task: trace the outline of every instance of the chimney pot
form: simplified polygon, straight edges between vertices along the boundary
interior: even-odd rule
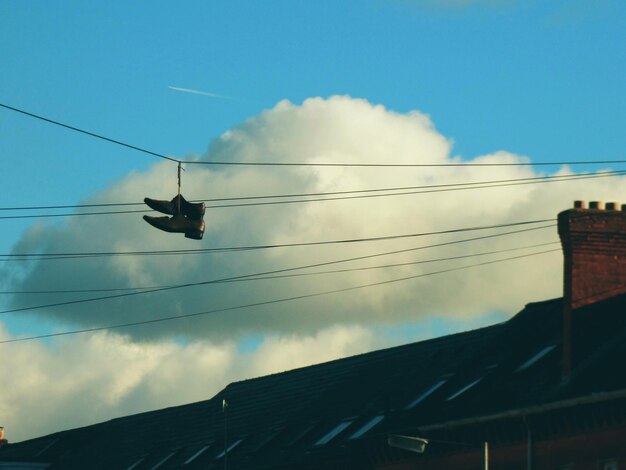
[[[589,209],[598,210],[603,210],[604,208],[604,203],[600,201],[591,201],[589,204]]]
[[[580,200],[576,200],[575,202],[574,200],[574,208],[580,209],[584,209],[586,208],[585,201]]]

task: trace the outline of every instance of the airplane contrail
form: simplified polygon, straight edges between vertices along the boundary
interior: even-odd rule
[[[172,86],[168,86],[168,88],[176,91],[195,94],[214,98],[221,99],[236,101],[246,101],[246,100],[239,98],[224,95],[198,90],[187,88],[176,87]]]

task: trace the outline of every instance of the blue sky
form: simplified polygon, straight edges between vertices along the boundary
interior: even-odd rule
[[[179,155],[204,151],[209,139],[284,98],[298,103],[309,97],[348,94],[402,112],[417,109],[430,115],[441,132],[455,140],[455,152],[467,158],[501,149],[532,156],[533,160],[621,158],[624,141],[620,131],[624,107],[624,7],[617,1],[448,2],[450,6],[419,6],[427,2],[373,0],[332,2],[188,2],[178,5],[171,2],[132,3],[60,2],[53,7],[44,3],[4,1],[0,4],[2,14],[3,102],[166,153]],[[97,166],[104,176],[122,174],[132,163],[139,167],[150,163],[148,158],[117,149],[3,112],[3,128],[11,138],[3,137],[3,151],[39,154],[53,172],[62,155],[76,166],[87,157],[73,156],[83,150],[107,152]],[[168,85],[202,90],[249,100],[242,102],[185,96],[168,89]],[[26,173],[37,174],[40,162],[23,168]],[[69,192],[81,184],[64,185]],[[46,141],[46,147],[35,146],[36,141]]]
[[[420,153],[422,163],[442,159],[508,158],[535,162],[625,159],[626,6],[618,1],[419,0],[111,2],[83,1],[35,2],[0,0],[0,103],[179,159],[208,158],[215,154],[247,159],[246,148],[259,148],[258,161],[303,161],[317,147],[345,162],[380,158],[365,151],[385,145],[388,162],[405,161],[404,149]],[[100,337],[5,345],[24,360],[56,350],[52,369],[86,356],[110,383],[125,383],[119,390],[152,390],[142,402],[122,393],[95,415],[69,418],[72,393],[54,395],[59,413],[24,422],[28,401],[11,403],[11,412],[0,409],[0,421],[20,439],[113,416],[202,398],[206,390],[166,398],[155,391],[168,381],[154,372],[135,383],[97,362],[98,341],[122,342],[120,358],[143,372],[160,353],[151,348],[164,341],[174,357],[194,357],[194,347],[228,360],[215,387],[233,380],[371,349],[488,324],[508,318],[527,302],[560,295],[558,254],[548,262],[450,278],[423,289],[413,285],[355,299],[344,297],[309,307],[311,312],[338,310],[337,318],[316,319],[301,303],[288,308],[303,315],[295,318],[284,311],[260,311],[258,322],[234,314],[200,326],[220,332],[202,339],[182,327],[156,334]],[[443,229],[554,216],[576,199],[610,198],[626,201],[622,183],[614,179],[537,192],[513,191],[424,200],[432,209],[395,201],[330,213],[315,209],[207,216],[207,235],[200,246],[348,238]],[[170,198],[176,167],[148,155],[78,134],[2,108],[0,112],[0,157],[3,189],[0,207],[78,204],[85,201],[138,202],[143,196]],[[0,219],[0,252],[123,249],[128,246],[164,248],[183,246],[176,238],[160,238],[138,217],[75,223],[65,219]],[[299,188],[345,190],[410,184],[412,173],[373,175],[315,173],[301,180],[297,174],[235,172],[209,175],[187,167],[182,186],[197,198],[297,192]],[[163,265],[136,262],[97,265],[30,266],[25,269],[1,260],[2,289],[134,285],[162,281],[153,273]],[[170,283],[189,282],[206,276],[307,263],[305,253],[284,257],[246,257],[198,261],[191,268],[172,260]],[[56,308],[4,316],[4,338],[98,325]],[[300,289],[275,286],[242,292],[226,290],[211,295],[217,306],[228,307],[240,299],[255,301]],[[527,177],[571,170],[559,166],[471,175],[474,179]],[[174,298],[149,304],[152,310],[164,305],[180,313],[213,302],[197,292],[197,302]],[[142,306],[121,301],[93,312],[127,318]],[[0,297],[1,309],[31,305],[35,301],[4,295]],[[34,404],[53,377],[38,369],[41,390],[28,395]],[[100,384],[96,379],[67,388],[87,394]],[[445,182],[447,175],[415,175],[414,181]],[[573,170],[625,169],[619,165],[587,165]],[[538,272],[532,283],[506,273]],[[454,303],[444,290],[468,294]],[[26,384],[30,374],[2,378]],[[189,375],[201,375],[205,364],[189,369]],[[334,254],[319,251],[313,257],[329,260]],[[341,225],[348,213],[355,217],[353,225]],[[267,366],[241,366],[268,358]],[[508,285],[491,289],[496,280],[506,278]],[[483,300],[476,293],[486,289],[495,292]],[[0,215],[24,215],[26,211],[4,212]],[[206,94],[184,92],[173,88],[197,90]],[[222,136],[236,135],[235,144]],[[17,385],[13,396],[24,396]]]

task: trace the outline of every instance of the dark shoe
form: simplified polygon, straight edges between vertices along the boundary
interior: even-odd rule
[[[182,195],[176,195],[171,201],[157,200],[149,198],[145,198],[144,201],[150,208],[159,212],[167,214],[174,215],[178,213],[179,202],[178,200],[180,196],[180,213],[191,219],[201,219],[205,213],[205,206],[204,202],[196,203],[191,203],[185,200]]]
[[[190,231],[185,232],[185,237],[191,239],[200,240],[203,238],[203,234],[205,229],[205,225],[204,221],[200,221],[200,225],[198,229],[188,230]]]
[[[185,237],[199,240],[202,239],[203,233],[205,228],[205,224],[203,220],[192,220],[188,219],[181,214],[177,214],[172,217],[155,217],[144,215],[143,219],[151,225],[161,230],[172,233],[184,233]]]

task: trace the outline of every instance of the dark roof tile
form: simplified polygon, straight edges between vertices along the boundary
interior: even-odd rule
[[[229,456],[229,468],[236,468],[296,468],[306,459],[317,459],[326,452],[347,452],[347,446],[389,432],[488,415],[597,393],[626,388],[626,374],[614,374],[614,358],[626,355],[626,296],[621,296],[574,311],[574,373],[567,383],[561,379],[562,333],[561,329],[562,299],[529,304],[509,321],[484,328],[368,353],[280,373],[232,383],[210,400],[119,418],[103,423],[9,445],[0,449],[0,460],[48,461],[55,464],[51,468],[82,469],[88,461],[91,468],[127,468],[139,461],[136,468],[218,468],[226,434],[229,446],[241,439]],[[356,439],[349,438],[379,415],[384,417]],[[225,413],[221,410],[224,398],[229,403]],[[322,439],[334,430],[340,430],[332,438]]]

